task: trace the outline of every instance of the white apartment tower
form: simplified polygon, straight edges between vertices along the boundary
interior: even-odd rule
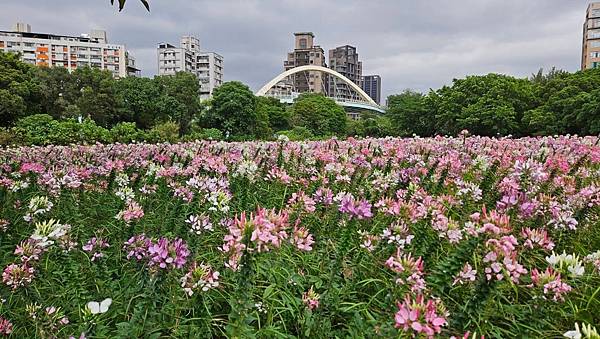
[[[32,32],[30,25],[25,23],[17,23],[11,31],[0,31],[0,51],[19,53],[23,61],[30,64],[43,67],[64,67],[70,72],[81,67],[90,67],[111,71],[115,77],[124,77],[130,75],[139,75],[140,70],[135,67],[135,59],[126,49],[125,45],[108,43],[106,32],[101,30],[93,30],[88,34],[82,34],[78,36],[67,36]]]
[[[223,57],[217,53],[201,51],[199,39],[192,36],[183,36],[180,41],[180,46],[177,47],[168,43],[160,43],[157,50],[158,58],[158,75],[173,75],[177,72],[183,71],[192,73],[197,77],[200,84],[200,95],[201,99],[208,99],[212,94],[215,88],[219,87],[223,82]]]

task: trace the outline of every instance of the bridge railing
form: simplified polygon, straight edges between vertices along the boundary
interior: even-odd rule
[[[336,102],[349,103],[365,104],[366,105],[372,106],[373,105],[364,100],[353,99],[334,97],[328,97],[335,100]],[[298,94],[286,95],[280,95],[277,94],[269,96],[276,98],[280,100],[289,100],[293,101],[300,96]]]

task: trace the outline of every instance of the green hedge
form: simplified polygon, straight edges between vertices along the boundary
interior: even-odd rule
[[[149,142],[153,143],[166,142],[175,143],[183,140],[187,141],[196,140],[223,140],[223,133],[217,129],[206,129],[180,137],[178,124],[168,121],[157,125],[149,130],[139,130],[133,122],[121,122],[109,129],[99,126],[92,119],[86,119],[80,122],[75,119],[56,120],[46,114],[38,114],[25,117],[17,121],[14,128],[0,128],[0,145],[4,146],[13,145],[58,145],[81,144],[108,143],[118,142],[122,143],[141,142]]]

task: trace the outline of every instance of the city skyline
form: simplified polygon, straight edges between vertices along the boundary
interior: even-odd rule
[[[290,36],[296,31],[313,31],[319,38],[319,44],[326,49],[347,44],[358,47],[365,66],[362,74],[379,74],[385,79],[382,98],[408,88],[423,91],[451,83],[452,79],[468,75],[495,72],[525,77],[543,67],[547,69],[553,66],[570,71],[579,70],[581,58],[581,29],[589,1],[536,0],[525,3],[521,1],[432,1],[425,3],[379,1],[375,4],[358,1],[338,1],[308,1],[298,4],[287,1],[226,1],[218,3],[203,1],[194,2],[175,0],[168,3],[151,2],[151,13],[146,12],[138,2],[131,1],[120,14],[106,2],[89,0],[76,2],[62,0],[51,2],[35,0],[29,2],[3,4],[4,15],[0,22],[1,29],[10,29],[15,22],[28,22],[36,31],[57,34],[74,34],[104,28],[114,41],[125,45],[135,56],[144,76],[156,75],[156,43],[163,41],[178,41],[180,36],[190,34],[199,37],[203,48],[220,52],[227,60],[226,80],[241,80],[256,90],[281,71],[281,57],[290,50]],[[55,21],[60,16],[65,20]]]

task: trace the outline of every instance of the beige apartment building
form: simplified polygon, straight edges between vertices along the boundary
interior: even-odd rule
[[[64,67],[70,72],[81,67],[90,67],[111,71],[115,77],[140,76],[140,71],[135,64],[135,59],[126,49],[124,45],[108,43],[106,31],[100,30],[93,30],[88,34],[82,34],[78,36],[67,36],[32,32],[30,25],[25,23],[17,23],[11,31],[0,31],[0,51],[19,53],[23,61],[30,64],[43,67]]]
[[[311,32],[294,33],[295,39],[295,47],[293,51],[288,53],[287,59],[284,63],[284,70],[286,71],[296,67],[307,65],[314,65],[326,67],[326,57],[323,48],[314,44],[315,35]],[[326,94],[328,84],[326,75],[319,72],[308,71],[310,72],[301,72],[290,76],[285,83],[290,86],[293,92],[300,93],[309,92]]]
[[[205,52],[200,50],[200,40],[193,36],[182,36],[179,47],[163,42],[158,45],[157,53],[158,57],[158,75],[173,75],[181,71],[193,73],[198,78],[200,85],[200,98],[204,100],[211,97],[215,89],[222,85],[224,73],[224,58],[220,54],[213,52]]]
[[[582,59],[581,66],[582,70],[593,68],[600,68],[600,2],[594,2],[589,4],[586,14],[586,19],[583,28],[583,36]]]

